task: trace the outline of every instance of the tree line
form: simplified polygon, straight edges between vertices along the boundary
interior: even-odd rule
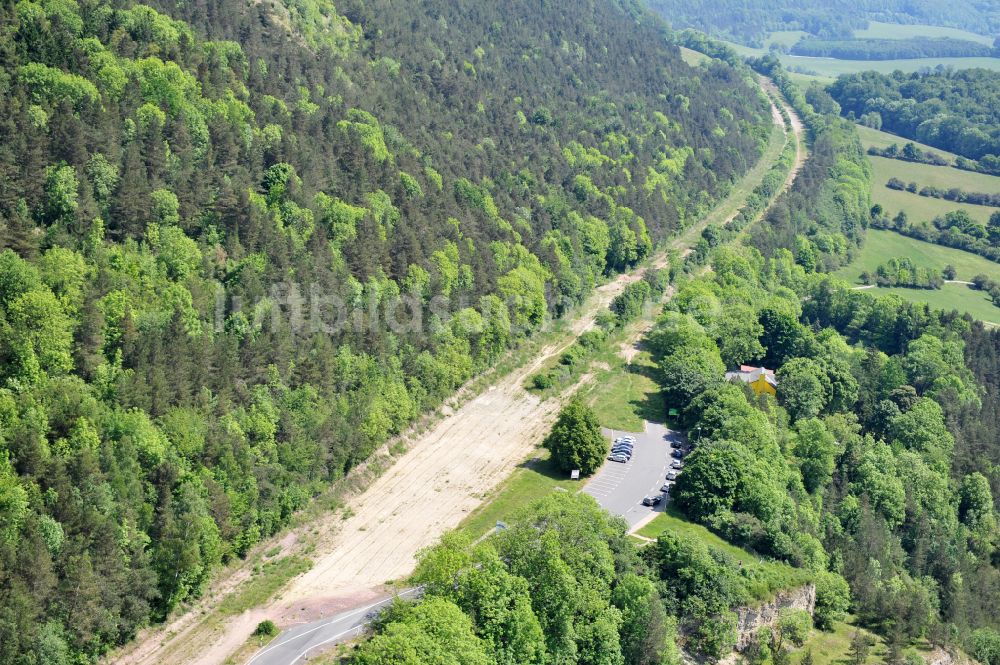
[[[866,271],[861,273],[860,278],[863,284],[885,287],[902,287],[932,289],[941,289],[946,278],[954,279],[954,267],[950,272],[951,276],[947,277],[947,268],[942,272],[931,268],[915,266],[912,260],[908,257],[891,257],[886,261],[879,264],[873,273]]]
[[[955,187],[947,189],[928,185],[921,187],[915,182],[906,183],[895,177],[891,177],[886,183],[886,187],[899,191],[908,191],[912,193],[917,193],[921,196],[936,198],[957,202],[996,207],[1000,207],[1000,194],[993,193],[971,192]]]
[[[954,57],[995,57],[998,52],[995,48],[981,43],[948,37],[913,37],[904,39],[874,38],[832,39],[804,38],[795,43],[788,51],[793,55],[832,58],[848,60],[883,60]]]
[[[814,85],[802,91],[788,76],[773,55],[750,60],[751,67],[774,80],[809,130],[810,156],[789,191],[775,202],[768,211],[763,222],[750,228],[751,243],[767,257],[782,247],[793,248],[797,261],[810,270],[819,267],[827,271],[848,263],[862,240],[871,216],[871,168],[852,124],[836,116],[836,104],[820,86]]]
[[[876,146],[870,146],[866,152],[870,155],[883,157],[905,161],[929,164],[937,166],[953,166],[951,162],[937,153],[919,148],[912,142],[906,142],[901,150],[896,142],[883,149]]]
[[[672,495],[684,513],[731,541],[811,570],[845,578],[851,589],[850,609],[862,624],[881,634],[897,656],[901,646],[923,638],[936,644],[962,646],[989,659],[998,634],[994,589],[1000,576],[995,557],[1000,537],[996,513],[1000,482],[992,462],[1000,452],[992,436],[997,405],[996,334],[956,312],[939,312],[895,297],[854,290],[799,257],[800,244],[790,242],[765,256],[754,247],[720,247],[712,254],[712,274],[682,284],[646,342],[658,361],[666,403],[681,412],[681,424],[696,443]],[[724,382],[723,370],[747,362],[777,369],[777,398],[758,396],[743,385]],[[829,204],[818,196],[801,203],[805,214]],[[835,182],[839,174],[833,169],[825,177]]]

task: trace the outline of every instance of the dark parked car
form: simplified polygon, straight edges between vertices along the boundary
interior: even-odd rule
[[[655,506],[659,504],[662,500],[662,495],[651,496],[647,496],[643,498],[642,503],[645,506]]]
[[[665,484],[661,486],[660,490],[664,493],[669,493],[670,488],[670,484],[669,483],[665,483]]]

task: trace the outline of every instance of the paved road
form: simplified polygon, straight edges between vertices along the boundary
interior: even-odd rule
[[[605,431],[609,438],[630,435],[637,439],[632,458],[625,464],[607,461],[587,483],[583,490],[595,498],[599,504],[610,512],[623,516],[632,528],[649,517],[654,512],[663,512],[664,502],[655,508],[643,506],[641,502],[645,496],[659,493],[669,467],[672,447],[680,442],[679,434],[659,424],[646,422],[646,431],[641,433],[630,433],[618,431]]]
[[[307,660],[310,652],[328,649],[340,642],[356,637],[371,622],[370,613],[379,611],[389,605],[397,598],[418,598],[423,588],[418,587],[404,591],[396,596],[390,596],[372,604],[307,624],[301,624],[286,631],[247,661],[246,665],[293,665]]]

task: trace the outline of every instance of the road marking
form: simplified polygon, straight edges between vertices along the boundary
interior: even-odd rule
[[[289,661],[288,665],[293,665],[301,658],[310,652],[323,645],[340,638],[349,633],[356,631],[365,627],[365,623],[342,632],[330,638],[312,646],[300,653],[291,660]]]
[[[249,659],[245,665],[250,665],[254,660],[278,647],[283,646],[324,627],[375,607],[420,590],[424,587],[422,586],[407,590],[389,598],[384,598],[367,606],[351,611],[345,614],[339,614],[322,624],[283,641],[275,641]]]

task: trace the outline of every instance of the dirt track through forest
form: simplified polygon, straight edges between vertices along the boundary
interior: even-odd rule
[[[244,644],[260,619],[271,618],[285,625],[366,601],[376,595],[388,581],[401,579],[413,571],[417,551],[436,542],[442,534],[458,525],[539,443],[557,415],[562,399],[541,400],[523,389],[524,382],[547,361],[561,353],[582,333],[593,326],[595,318],[628,283],[640,279],[640,270],[619,276],[595,291],[557,343],[544,347],[532,361],[507,374],[409,441],[409,449],[371,485],[349,502],[352,515],[345,520],[332,513],[318,524],[321,534],[314,551],[307,553],[315,565],[294,580],[269,604],[208,628],[193,609],[157,631],[149,631],[138,644],[112,661],[118,665],[190,664],[217,665]],[[670,243],[673,249],[686,253],[709,220],[710,216]],[[793,115],[793,128],[801,145],[801,125]],[[652,263],[666,265],[666,253],[660,253]],[[774,110],[776,124],[782,124],[780,114]]]

